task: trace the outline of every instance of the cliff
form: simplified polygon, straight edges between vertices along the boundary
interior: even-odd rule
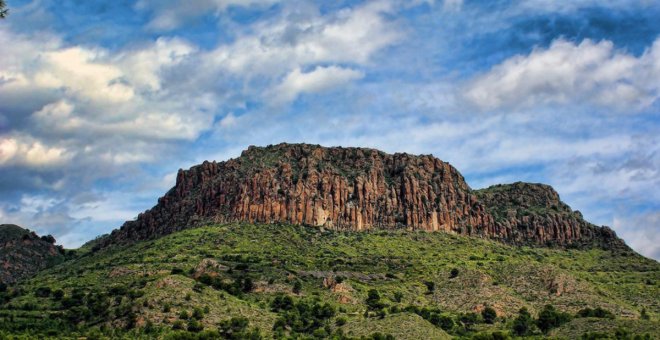
[[[430,155],[388,154],[373,149],[336,147],[330,148],[304,144],[280,144],[266,147],[251,147],[242,153],[240,157],[223,162],[205,162],[188,170],[180,170],[174,187],[163,196],[155,207],[139,215],[135,221],[129,221],[100,243],[100,247],[153,238],[186,228],[204,224],[242,221],[256,223],[271,223],[278,222],[319,226],[329,229],[362,231],[376,229],[397,229],[439,231],[495,239],[508,243],[546,245],[573,245],[621,243],[614,234],[585,222],[575,214],[565,218],[542,212],[538,217],[503,215],[510,207],[500,207],[500,199],[504,193],[490,194],[493,190],[473,191],[454,167]],[[555,192],[554,200],[560,202]]]
[[[19,280],[30,276],[47,267],[64,260],[63,252],[62,248],[54,245],[55,239],[50,235],[42,237],[37,236],[35,233],[15,225],[7,224],[0,224],[0,283],[7,284],[12,284]]]

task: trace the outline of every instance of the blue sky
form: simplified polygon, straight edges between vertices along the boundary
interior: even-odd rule
[[[42,233],[52,233],[64,246],[75,247],[100,234],[106,233],[149,207],[174,184],[176,171],[210,159],[219,161],[238,156],[247,146],[292,142],[371,147],[386,151],[432,154],[458,167],[473,188],[521,180],[554,185],[563,200],[595,224],[612,226],[636,251],[660,260],[660,21],[660,5],[653,1],[459,1],[340,1],[330,2],[258,0],[179,0],[99,1],[9,0],[10,15],[0,26],[0,222],[19,224]]]

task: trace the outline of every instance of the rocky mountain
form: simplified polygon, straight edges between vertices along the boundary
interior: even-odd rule
[[[250,147],[237,158],[222,162],[207,162],[178,172],[176,185],[158,200],[158,204],[98,242],[97,248],[150,239],[190,227],[213,223],[237,222],[272,223],[276,222],[311,225],[328,229],[361,231],[385,229],[399,229],[437,231],[493,239],[512,244],[551,246],[598,246],[607,248],[628,249],[611,229],[590,224],[560,200],[558,195],[550,186],[521,183],[497,186],[482,190],[472,190],[456,168],[430,155],[388,154],[374,149],[331,147],[303,144],[281,144],[267,147]]]
[[[8,224],[0,224],[0,283],[7,284],[12,284],[21,279],[28,277],[45,268],[62,261],[64,257],[62,248],[55,245],[55,239],[50,235],[39,237],[35,233],[16,225]]]

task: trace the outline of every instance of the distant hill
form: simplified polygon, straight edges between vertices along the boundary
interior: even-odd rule
[[[12,284],[19,280],[30,276],[43,269],[60,262],[64,259],[63,248],[55,246],[55,240],[51,235],[40,237],[28,230],[12,224],[0,224],[0,282],[7,284]]]
[[[243,152],[240,157],[223,162],[205,162],[186,171],[180,170],[174,187],[158,200],[158,204],[97,243],[99,247],[151,239],[190,227],[213,223],[240,222],[304,224],[334,230],[420,230],[444,232],[493,239],[507,243],[523,245],[589,247],[593,246],[630,251],[610,228],[596,226],[585,221],[579,212],[573,212],[552,188],[546,185],[521,183],[497,186],[482,190],[472,190],[456,168],[430,155],[389,154],[373,149],[332,147],[304,144],[280,144],[266,147],[251,147]]]

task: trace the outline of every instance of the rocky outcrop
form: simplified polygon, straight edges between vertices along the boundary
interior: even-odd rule
[[[504,232],[500,236],[509,243],[520,244],[534,244],[552,246],[566,246],[581,247],[596,246],[609,249],[628,249],[624,242],[616,236],[615,232],[608,227],[598,227],[584,220],[580,211],[573,211],[570,207],[560,200],[558,193],[548,185],[518,182],[512,184],[496,185],[488,188],[474,191],[493,218],[497,229]]]
[[[155,207],[139,215],[135,221],[129,221],[101,242],[100,246],[153,238],[196,225],[240,221],[256,223],[272,223],[277,222],[317,226],[329,229],[363,231],[377,229],[397,229],[438,231],[497,239],[507,242],[543,244],[550,239],[556,239],[558,244],[565,245],[586,236],[596,237],[581,230],[560,236],[551,227],[539,233],[521,233],[517,224],[496,221],[488,206],[492,201],[470,189],[463,177],[453,166],[430,155],[415,156],[403,153],[391,154],[364,148],[327,148],[316,145],[298,144],[281,144],[267,147],[250,147],[240,157],[223,162],[205,162],[188,170],[180,170],[174,187],[160,199]]]
[[[30,276],[41,270],[64,260],[63,249],[59,246],[55,246],[55,240],[51,235],[40,237],[34,233],[15,225],[7,224],[2,224],[0,227],[0,282],[6,284],[13,284],[19,280]]]

